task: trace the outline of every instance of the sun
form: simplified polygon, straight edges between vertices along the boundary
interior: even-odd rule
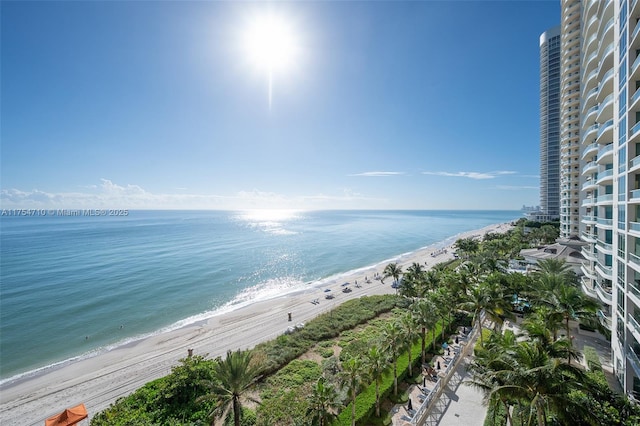
[[[297,63],[299,54],[299,37],[291,21],[280,15],[270,13],[260,16],[256,16],[248,22],[244,35],[244,47],[250,63],[260,71],[265,73],[268,78],[269,86],[269,105],[271,108],[273,78],[275,73],[284,73],[288,71]]]
[[[250,22],[246,33],[245,42],[245,46],[250,60],[254,65],[263,70],[270,72],[287,70],[292,64],[296,55],[296,36],[290,23],[284,17],[271,14],[264,16],[255,18]]]

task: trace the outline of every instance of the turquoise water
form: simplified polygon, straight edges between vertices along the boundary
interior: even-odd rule
[[[179,327],[208,317],[218,312],[306,288],[316,282],[342,273],[388,261],[396,256],[448,239],[452,243],[458,234],[492,224],[507,222],[521,217],[520,211],[315,211],[309,212],[149,211],[131,211],[127,217],[0,217],[0,378],[4,381],[33,371],[105,350],[148,335]]]

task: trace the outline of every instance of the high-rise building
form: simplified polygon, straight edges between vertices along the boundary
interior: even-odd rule
[[[562,95],[561,102],[561,182],[561,230],[564,236],[578,236],[589,244],[581,250],[584,257],[582,284],[583,291],[602,302],[601,320],[611,331],[612,364],[617,378],[630,396],[640,397],[640,0],[561,0],[562,63],[561,68]],[[576,224],[576,208],[579,220]]]
[[[549,220],[557,219],[560,211],[560,49],[561,45],[560,26],[551,29],[541,34],[540,39],[540,203],[542,216]]]
[[[579,119],[580,105],[580,54],[581,42],[580,31],[581,1],[576,0],[562,8],[561,41],[560,127],[560,237],[565,238],[577,237],[579,233],[580,215],[580,144],[579,133],[580,123]]]

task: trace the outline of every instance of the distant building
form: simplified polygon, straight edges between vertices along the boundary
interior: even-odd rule
[[[540,39],[540,198],[541,216],[550,220],[558,219],[560,212],[560,64],[560,54],[561,38],[560,25],[541,34]]]

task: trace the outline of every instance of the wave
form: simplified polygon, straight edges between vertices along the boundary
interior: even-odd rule
[[[329,283],[342,281],[353,275],[358,275],[383,268],[387,263],[399,262],[404,258],[412,256],[422,251],[442,248],[452,245],[461,235],[468,234],[468,230],[440,241],[378,262],[310,281],[304,281],[296,277],[288,276],[269,279],[242,290],[238,293],[231,300],[224,302],[213,309],[185,318],[152,332],[129,337],[115,343],[96,348],[76,356],[59,361],[0,380],[0,386],[10,385],[63,367],[69,364],[89,358],[139,342],[150,337],[194,325],[218,316],[226,314],[253,304],[316,289],[325,286]],[[484,228],[478,232],[482,232]]]

